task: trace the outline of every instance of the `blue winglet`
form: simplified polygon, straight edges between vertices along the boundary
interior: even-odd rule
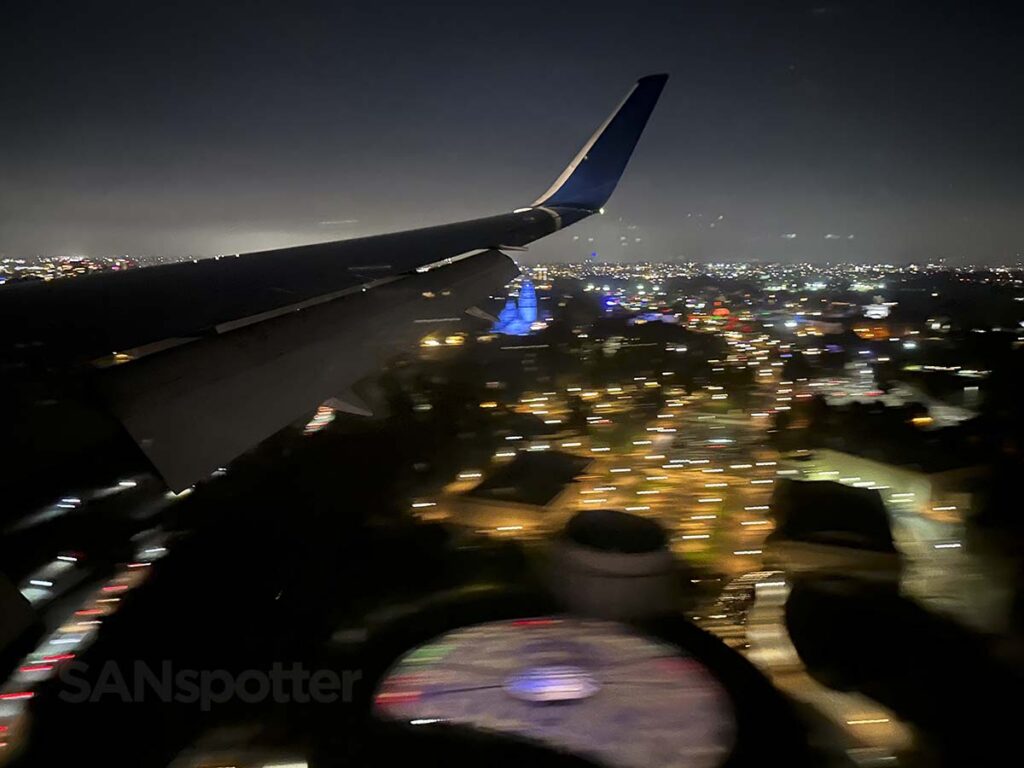
[[[627,164],[668,78],[666,73],[642,77],[633,87],[619,106],[604,122],[545,194],[533,204],[539,206],[578,209],[595,212],[602,208],[613,192]]]

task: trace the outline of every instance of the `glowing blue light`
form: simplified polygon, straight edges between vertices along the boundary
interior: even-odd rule
[[[527,702],[544,703],[575,701],[590,697],[600,689],[600,685],[591,674],[577,666],[538,666],[527,668],[509,677],[504,686],[504,690],[513,697]]]

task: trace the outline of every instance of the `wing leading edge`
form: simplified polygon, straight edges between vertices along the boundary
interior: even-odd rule
[[[516,250],[599,211],[614,190],[667,79],[665,75],[642,77],[546,193],[530,207],[491,217],[411,231],[85,277],[48,284],[17,284],[0,289],[0,337],[5,355],[21,353],[78,366],[115,351],[129,351],[130,362],[95,371],[99,388],[112,410],[172,490],[185,488],[326,401],[352,403],[351,385],[377,368],[383,356],[409,346],[435,327],[450,330],[466,321],[466,313],[513,278],[518,270],[501,249]]]

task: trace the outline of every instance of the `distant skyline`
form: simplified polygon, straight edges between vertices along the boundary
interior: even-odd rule
[[[187,3],[142,7],[132,3],[24,4],[8,12],[0,36],[0,165],[0,253],[9,256],[68,253],[180,256],[241,252],[390,231],[503,212],[527,204],[543,191],[638,76],[666,70],[673,77],[607,213],[531,247],[524,261],[579,261],[596,249],[600,260],[963,262],[1013,263],[1023,252],[1024,24],[1013,6],[943,2],[603,2],[515,3],[246,3],[244,8]]]

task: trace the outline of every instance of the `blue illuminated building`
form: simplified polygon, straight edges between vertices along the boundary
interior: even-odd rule
[[[537,320],[537,300],[534,286],[530,280],[524,280],[520,290],[518,300],[510,296],[499,314],[498,319],[492,328],[492,332],[508,335],[526,335],[530,333],[532,326]]]

